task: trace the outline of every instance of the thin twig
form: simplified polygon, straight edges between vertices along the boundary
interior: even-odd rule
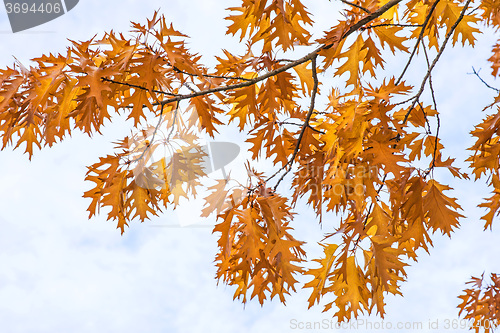
[[[383,23],[379,24],[372,25],[359,29],[363,31],[369,29],[379,27],[389,26],[394,27],[421,27],[424,25],[418,24],[406,24],[388,23]]]
[[[158,90],[152,90],[145,87],[133,84],[128,83],[126,82],[122,82],[110,79],[103,77],[101,77],[101,80],[107,82],[113,83],[126,86],[137,89],[143,90],[148,92],[152,92],[165,95],[174,96],[180,96],[180,94],[176,94]]]
[[[419,100],[418,105],[419,105],[425,120],[427,127],[427,131],[426,129],[427,134],[431,134],[431,130],[430,123],[429,123],[427,115],[420,101]]]
[[[166,141],[167,143],[170,139],[173,133],[174,129],[176,125],[176,122],[178,114],[179,106],[180,102],[177,102],[176,108],[175,108],[173,117],[174,117],[172,122],[171,129],[166,139]]]
[[[322,135],[326,134],[326,133],[313,127],[309,124],[308,125],[308,126],[311,130],[316,132],[320,134],[324,134]]]
[[[435,138],[435,144],[433,153],[433,157],[431,166],[425,175],[432,171],[435,167],[437,153],[437,149],[439,137],[440,125],[440,119],[439,114],[437,108],[437,104],[436,100],[435,93],[432,82],[432,75],[429,75],[429,86],[431,93],[431,97],[433,101],[434,110],[436,111],[437,126]],[[428,67],[429,69],[430,65],[429,59],[425,45],[423,47],[424,53]]]
[[[314,104],[316,96],[318,83],[316,64],[316,59],[319,53],[323,50],[331,48],[336,43],[324,44],[319,46],[314,50],[301,58],[293,61],[289,61],[285,59],[281,60],[289,63],[288,64],[259,76],[252,79],[246,79],[244,82],[216,87],[187,94],[178,94],[176,95],[164,92],[157,92],[169,95],[173,95],[173,97],[153,104],[154,105],[162,105],[161,114],[163,114],[163,107],[168,104],[176,102],[175,116],[176,116],[180,101],[215,93],[247,87],[272,77],[304,63],[310,60],[313,62],[313,74],[315,85],[311,98],[311,106],[299,136],[292,158],[283,167],[266,180],[268,181],[274,177],[290,164],[292,164],[298,152],[302,138],[306,129],[310,126],[309,121],[314,111]],[[369,14],[351,26],[336,42],[337,43],[346,38],[369,22],[375,19],[403,0],[391,0],[373,12],[369,12]],[[121,82],[113,81],[113,83],[121,84],[140,89],[145,89],[145,88]],[[279,180],[275,187],[276,188],[279,183],[290,169]],[[172,134],[173,128],[168,136]],[[146,149],[141,156],[145,154]],[[102,80],[110,80],[104,78]],[[187,72],[185,74],[190,75]]]
[[[331,48],[333,44],[322,44],[313,51],[299,59],[298,59],[272,71],[266,73],[248,81],[234,84],[217,87],[190,94],[180,95],[168,99],[161,102],[163,104],[167,104],[178,101],[206,95],[214,93],[248,87],[266,79],[277,75],[288,70],[306,62],[317,56],[320,51]],[[354,32],[358,30],[364,25],[378,17],[403,0],[391,0],[387,3],[351,26],[341,37],[339,41],[345,39]]]
[[[372,201],[369,206],[367,214],[363,223],[363,229],[366,227],[368,220],[373,208],[374,202]],[[379,187],[377,191],[377,197],[380,193],[385,183],[386,177],[387,177],[387,173],[385,173],[383,178]],[[355,251],[361,238],[361,235],[358,235],[358,237],[355,242],[352,251]],[[380,199],[376,198],[377,201]]]
[[[288,70],[317,57],[320,51],[331,48],[334,44],[323,44],[313,51],[301,58],[294,61],[290,61],[287,59],[279,60],[281,61],[290,62],[284,66],[255,78],[250,81],[201,91],[196,94],[185,95],[163,101],[162,103],[169,103],[183,99],[196,97],[216,92],[240,88],[250,86],[275,75]],[[403,0],[390,0],[390,1],[369,15],[368,15],[350,27],[341,37],[338,42],[348,37],[349,35],[358,30],[364,25],[378,17]],[[265,180],[267,182],[277,176],[283,169],[289,165],[291,160],[289,160],[286,164]],[[308,121],[304,123],[302,133],[306,130],[304,129],[309,126]],[[320,112],[316,112],[310,110],[310,114],[321,114]],[[295,151],[293,159],[294,159],[296,155]],[[274,185],[276,189],[278,184]],[[314,70],[316,71],[315,67],[313,66]]]
[[[451,36],[454,32],[456,28],[463,18],[467,9],[469,4],[470,4],[471,0],[467,0],[459,16],[456,21],[451,28],[449,32],[446,36],[440,49],[438,53],[434,59],[423,80],[420,88],[417,94],[413,97],[414,101],[404,117],[403,124],[405,124],[411,112],[414,108],[416,103],[423,92],[425,85],[427,81],[430,76],[433,69],[437,63],[445,48]]]
[[[481,5],[478,5],[477,7],[473,9],[468,13],[467,14],[468,16],[473,14],[473,13],[481,8]]]
[[[339,0],[343,3],[348,5],[362,10],[369,14],[371,14],[371,12],[367,9],[361,6],[351,2],[344,0]]]
[[[291,157],[285,165],[281,169],[288,168],[283,174],[275,185],[274,190],[275,190],[286,175],[291,169],[291,167],[299,151],[302,139],[304,135],[306,130],[309,126],[309,123],[314,110],[316,97],[319,83],[317,75],[317,62],[316,64],[317,55],[311,59],[312,65],[312,75],[314,82],[314,84],[311,96],[311,100],[309,110],[303,125],[302,126],[294,151]]]
[[[436,0],[430,9],[429,13],[426,17],[422,25],[422,26],[421,30],[409,59],[402,72],[395,84],[396,85],[398,85],[402,79],[410,64],[415,54],[422,39],[426,28],[432,14],[440,0]]]
[[[429,85],[433,102],[434,109],[437,111],[437,104],[435,96],[435,94],[432,83],[432,74],[430,74],[429,77]],[[426,62],[429,70],[430,66],[430,63],[427,51],[427,49],[424,44],[423,47]]]
[[[437,124],[436,134],[435,139],[435,144],[433,153],[433,157],[432,164],[430,168],[430,170],[433,170],[435,167],[437,152],[438,143],[439,137],[440,125],[440,119],[439,114],[436,114]]]
[[[163,111],[164,107],[162,104],[161,108],[160,115],[159,115],[157,124],[155,127],[154,131],[153,131],[151,139],[147,145],[145,145],[144,149],[140,156],[136,158],[131,161],[127,161],[128,166],[129,165],[138,161],[142,159],[146,153],[146,151],[147,153],[152,145],[153,145],[156,134],[158,131],[160,125],[161,125],[163,117]]]
[[[495,92],[500,92],[500,89],[494,87],[490,85],[479,75],[479,71],[476,71],[474,67],[472,67],[473,71],[473,73],[470,73],[476,75],[485,86],[491,89],[497,91]]]
[[[277,124],[281,126],[282,125],[289,125],[300,126],[304,126],[301,124],[293,123],[285,121],[276,121]],[[309,128],[314,131],[321,134],[325,134],[326,133],[313,127],[309,125],[308,126]]]
[[[387,173],[385,173],[380,185],[377,191],[377,197],[380,193],[382,189],[385,184],[385,181],[387,177]],[[363,225],[366,226],[367,221],[373,207],[373,203],[372,201],[369,208],[364,222]],[[375,199],[378,201],[378,198]]]
[[[182,85],[184,86],[193,93],[194,93],[197,91],[189,85],[188,82],[184,82]]]
[[[252,80],[250,79],[238,76],[233,77],[229,77],[220,75],[206,74],[201,74],[202,77],[210,78],[214,78],[230,80],[235,79],[233,80],[250,81]],[[184,74],[189,76],[196,77],[200,77],[200,75],[198,74],[191,73],[181,70],[175,66],[172,66],[172,67],[176,72]]]

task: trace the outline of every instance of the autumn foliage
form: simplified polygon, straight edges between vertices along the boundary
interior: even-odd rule
[[[406,276],[405,267],[416,261],[419,253],[431,251],[433,233],[451,236],[464,215],[449,186],[433,176],[437,168],[449,171],[454,178],[468,179],[470,175],[456,168],[439,137],[440,122],[431,75],[446,46],[473,46],[482,29],[500,28],[500,1],[421,0],[343,1],[343,17],[319,38],[312,38],[313,18],[300,0],[242,0],[240,6],[229,8],[227,32],[246,44],[246,52],[237,55],[223,49],[213,69],[202,64],[200,55],[188,49],[187,38],[157,13],[144,24],[132,23],[132,38],[113,32],[81,42],[73,41],[65,54],[40,56],[29,69],[20,64],[0,70],[0,133],[3,147],[23,147],[31,159],[34,149],[54,145],[78,129],[90,135],[100,132],[104,122],[121,113],[133,121],[134,133],[116,143],[116,150],[88,167],[86,178],[93,187],[83,194],[89,201],[89,216],[105,211],[108,219],[116,222],[122,233],[132,220],[144,221],[168,207],[176,207],[182,197],[189,198],[203,182],[205,152],[199,148],[199,132],[214,137],[233,121],[250,143],[251,159],[247,162],[248,182],[243,185],[228,176],[209,188],[203,217],[216,210],[219,253],[216,257],[217,279],[234,287],[234,297],[244,302],[277,297],[284,303],[288,294],[300,287],[297,276],[306,274],[310,308],[324,298],[332,301],[324,307],[341,321],[371,312],[384,316],[385,294],[401,294],[400,287]],[[471,131],[475,140],[469,159],[474,178],[488,181],[492,195],[478,206],[487,208],[483,228],[491,228],[500,211],[500,94],[488,107],[489,115]],[[302,241],[292,234],[294,219],[301,218],[292,209],[299,200],[312,206],[320,224],[325,213],[336,214],[337,224],[321,241],[323,257],[306,259]],[[465,289],[459,309],[468,318],[498,322],[500,309],[499,278],[493,273],[491,285],[484,287],[481,279],[473,278],[473,289]],[[417,84],[404,78],[416,57],[424,59],[428,67]],[[489,57],[493,76],[500,76],[500,39]],[[276,169],[269,175],[255,169],[258,159],[271,159]],[[406,61],[395,77],[387,74],[393,54]],[[168,158],[152,159],[156,150],[166,147],[177,152]],[[290,51],[303,53],[301,58],[286,58]],[[291,188],[291,195],[280,195],[279,188]],[[321,72],[336,78],[333,84]],[[165,135],[160,135],[159,127],[169,129]],[[430,100],[421,97],[425,91],[430,92]],[[317,102],[324,95],[327,105]]]

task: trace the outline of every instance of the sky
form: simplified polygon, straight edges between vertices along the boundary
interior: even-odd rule
[[[181,213],[166,211],[150,222],[135,223],[121,236],[114,222],[105,221],[104,214],[89,220],[86,210],[89,202],[81,195],[91,187],[84,180],[86,167],[112,151],[112,143],[130,133],[130,123],[118,118],[106,127],[101,136],[90,137],[78,133],[51,148],[36,152],[30,162],[21,149],[13,151],[10,146],[0,153],[0,331],[7,332],[243,332],[298,332],[300,323],[329,321],[334,313],[323,313],[320,305],[307,310],[308,289],[289,296],[286,307],[275,300],[261,307],[255,299],[245,306],[232,299],[234,290],[216,282],[214,262],[217,237],[212,234],[213,219],[208,221],[194,220],[193,206],[186,206]],[[461,227],[450,239],[434,234],[435,245],[430,254],[420,253],[419,261],[407,269],[408,279],[400,288],[405,297],[387,296],[386,323],[422,323],[423,329],[406,331],[437,332],[428,324],[438,322],[441,331],[448,321],[457,319],[458,296],[471,275],[500,271],[498,241],[500,234],[495,224],[493,231],[483,232],[480,217],[485,212],[475,207],[489,193],[483,181],[457,181],[444,172],[435,174],[439,182],[448,183],[455,189],[451,194],[458,199],[467,218],[461,220]],[[188,1],[106,1],[82,0],[73,10],[60,18],[24,32],[12,34],[4,8],[0,8],[0,67],[11,66],[15,58],[29,66],[29,60],[44,53],[64,51],[70,40],[85,40],[104,31],[128,32],[131,21],[144,22],[157,9],[178,29],[190,36],[190,44],[209,65],[221,49],[242,50],[238,40],[225,35],[224,8],[238,5],[239,1],[192,0]],[[474,65],[493,84],[486,61],[494,40],[492,32],[480,36],[476,48],[448,48],[433,75],[442,124],[441,137],[446,148],[445,154],[456,158],[459,166],[466,168],[467,148],[473,142],[469,132],[484,115],[482,109],[495,96],[470,73]],[[322,251],[316,242],[322,238],[323,232],[309,209],[301,202],[295,210],[299,213],[293,223],[297,237],[308,242],[306,248],[312,259]],[[323,0],[306,1],[316,21],[315,31],[319,33],[331,26],[338,16],[338,3]],[[371,329],[359,321],[358,326],[336,329],[330,325],[318,331],[363,332]],[[417,62],[408,77],[417,80],[425,74]],[[241,157],[228,166],[232,170],[241,169]],[[361,317],[367,323],[381,323],[378,317]],[[390,64],[399,67],[405,59],[394,58]],[[222,140],[231,137],[232,133],[221,133]],[[308,50],[300,49],[296,54],[305,54]]]

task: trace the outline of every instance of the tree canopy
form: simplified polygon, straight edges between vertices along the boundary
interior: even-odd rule
[[[469,149],[470,172],[460,170],[446,152],[439,135],[441,123],[431,76],[446,47],[474,45],[482,30],[500,28],[500,1],[419,0],[343,1],[342,17],[320,38],[312,39],[313,18],[301,0],[242,0],[239,6],[229,8],[227,32],[246,46],[242,55],[223,48],[215,66],[203,65],[201,56],[188,48],[187,37],[157,12],[143,24],[134,22],[129,35],[111,31],[84,41],[72,41],[65,53],[39,56],[28,69],[20,63],[0,70],[0,127],[1,147],[22,147],[31,159],[35,148],[51,147],[78,130],[94,136],[117,114],[125,114],[133,123],[133,133],[116,143],[116,149],[89,166],[86,179],[93,187],[83,194],[89,201],[89,218],[105,210],[108,220],[115,221],[122,234],[133,219],[142,222],[196,193],[205,180],[210,152],[200,145],[201,134],[214,138],[229,125],[236,124],[250,146],[251,158],[244,165],[249,176],[245,184],[227,175],[210,187],[202,217],[216,211],[219,252],[216,257],[217,279],[234,287],[234,297],[244,302],[256,297],[261,304],[268,298],[278,297],[282,303],[298,287],[298,274],[308,275],[309,308],[325,297],[333,300],[324,307],[341,322],[365,312],[384,316],[384,295],[399,293],[406,276],[405,267],[416,261],[420,252],[430,252],[434,232],[451,237],[465,214],[453,195],[452,185],[441,182],[435,170],[445,170],[456,179],[485,180],[491,189],[490,197],[476,204],[487,211],[482,220],[485,229],[491,229],[500,211],[500,108],[500,96],[483,104],[489,114],[470,131],[475,141]],[[460,297],[459,312],[474,322],[475,331],[498,324],[500,313],[500,278],[494,273],[489,279],[473,277]],[[302,200],[313,208],[320,224],[326,216],[336,216],[336,227],[324,233],[322,258],[306,258],[302,239],[293,233],[293,222],[301,216],[293,207]],[[500,76],[500,39],[487,56],[493,77]],[[416,60],[427,64],[419,82],[409,82],[406,78]],[[270,160],[275,167],[271,173],[258,170],[258,160]],[[405,61],[401,68],[393,64],[394,56]]]

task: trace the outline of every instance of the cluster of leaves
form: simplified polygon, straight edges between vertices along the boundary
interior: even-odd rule
[[[491,276],[492,284],[484,286],[484,274],[479,278],[474,277],[467,283],[472,285],[473,287],[464,290],[464,295],[458,296],[463,302],[459,305],[460,313],[466,311],[465,319],[469,319],[473,320],[472,328],[474,328],[477,333],[483,328],[486,333],[490,332],[500,324],[500,277],[496,274],[492,273]]]
[[[220,250],[216,258],[218,270],[216,276],[227,284],[238,286],[233,298],[242,298],[243,302],[247,301],[247,293],[252,289],[251,298],[257,296],[262,304],[266,298],[266,292],[270,293],[271,298],[278,295],[281,301],[285,302],[284,294],[289,294],[290,289],[295,290],[294,286],[297,281],[293,274],[303,273],[303,268],[297,265],[302,262],[305,253],[301,246],[303,242],[296,240],[289,232],[290,228],[289,223],[292,216],[291,207],[287,205],[287,199],[272,193],[261,184],[257,191],[242,197],[241,193],[235,192],[230,197],[232,207],[220,215],[223,221],[214,227],[214,232],[220,232],[222,235],[218,242]]]
[[[338,321],[349,320],[362,312],[384,314],[385,294],[401,294],[399,289],[406,276],[405,267],[416,260],[419,248],[429,252],[435,231],[450,236],[459,225],[461,206],[448,194],[452,187],[434,180],[434,169],[443,168],[459,179],[469,177],[453,165],[454,159],[444,157],[439,133],[440,121],[432,85],[432,72],[447,44],[474,46],[478,23],[498,28],[498,1],[422,0],[358,0],[352,3],[344,1],[343,19],[314,41],[308,27],[313,25],[312,17],[300,0],[243,0],[241,6],[230,8],[228,34],[238,35],[248,45],[241,56],[225,50],[212,70],[200,63],[201,56],[188,50],[185,36],[156,14],[144,26],[134,22],[131,39],[112,32],[86,42],[72,42],[65,55],[50,55],[34,59],[36,65],[28,69],[19,64],[0,71],[0,133],[4,147],[24,144],[31,159],[34,146],[50,146],[76,129],[89,134],[99,133],[104,121],[123,111],[139,132],[117,142],[117,151],[89,167],[87,178],[95,187],[83,194],[92,200],[89,209],[91,217],[102,207],[109,207],[108,219],[116,220],[121,231],[133,218],[143,220],[195,193],[203,170],[204,153],[197,145],[199,130],[214,137],[225,124],[236,122],[241,132],[246,133],[252,157],[247,167],[249,177],[246,185],[225,177],[211,187],[202,216],[216,210],[219,222],[213,231],[220,235],[216,278],[236,287],[234,297],[242,300],[257,297],[260,302],[278,296],[281,301],[295,288],[297,274],[304,274],[311,279],[304,287],[311,288],[309,307],[329,295],[334,300],[325,305],[325,311],[335,306]],[[500,208],[499,148],[500,112],[490,116],[471,133],[477,137],[470,160],[476,177],[490,176],[495,195],[480,205],[491,210],[484,218],[488,228]],[[315,267],[308,267],[301,241],[292,236],[293,207],[300,200],[307,200],[321,221],[326,213],[337,216],[338,225],[323,239],[324,257],[309,260]],[[402,80],[418,53],[424,56],[428,67],[418,86]],[[398,77],[388,75],[387,55],[409,56]],[[278,169],[268,177],[254,169],[253,162],[263,158],[271,160]],[[320,91],[320,73],[332,73],[343,84]],[[278,58],[293,49],[315,48],[301,58],[293,60]],[[491,58],[493,75],[498,75],[500,44],[496,44]],[[153,159],[154,151],[165,146],[173,151],[170,158]],[[290,179],[291,196],[277,194],[279,184]],[[485,315],[472,305],[460,308],[470,316]],[[427,86],[432,96],[431,104],[422,102],[422,95]],[[156,119],[157,125],[142,129],[147,119]],[[318,96],[328,97],[327,105],[318,107]],[[160,135],[161,127],[168,127],[168,135]]]

